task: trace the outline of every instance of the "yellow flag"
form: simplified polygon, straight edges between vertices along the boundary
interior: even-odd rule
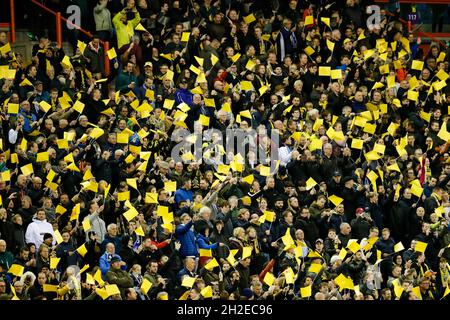
[[[189,41],[190,33],[188,32],[184,32],[182,33],[181,42],[187,42]]]
[[[34,173],[33,167],[32,163],[26,165],[21,167],[20,169],[23,175],[28,176]]]
[[[59,231],[58,230],[54,230],[54,237],[57,243],[59,244],[63,242],[62,236],[61,235]]]
[[[416,297],[420,300],[422,300],[422,296],[421,294],[420,287],[417,286],[417,287],[412,288],[411,290]]]
[[[264,211],[264,215],[265,219],[266,220],[270,222],[274,222],[275,220],[275,216],[276,218],[275,212],[271,211]]]
[[[424,61],[417,60],[413,60],[412,65],[412,69],[422,71],[424,65]]]
[[[143,26],[140,22],[135,28],[136,31],[148,32]]]
[[[141,287],[140,286],[141,292],[142,292],[146,295],[151,287],[152,287],[152,283],[146,278],[144,278],[142,282]]]
[[[242,259],[246,259],[246,258],[251,256],[253,248],[248,246],[247,247],[243,247],[242,252]]]
[[[235,55],[231,57],[231,60],[235,63],[238,61],[241,55],[240,53],[236,53]]]
[[[17,104],[9,103],[8,106],[8,113],[11,114],[17,114],[19,111],[19,104]]]
[[[305,48],[304,51],[308,56],[310,56],[315,53],[315,50],[311,47],[309,46]]]
[[[252,184],[254,180],[254,176],[253,175],[249,175],[247,176],[242,178],[242,182],[243,181],[251,185]]]
[[[48,152],[46,150],[45,152],[41,152],[37,154],[37,157],[36,162],[48,162],[49,160]]]
[[[253,61],[249,59],[247,62],[246,66],[244,67],[250,71],[253,71],[254,67],[255,69],[256,63],[253,62]]]
[[[18,277],[21,277],[23,275],[24,271],[24,267],[20,265],[16,264],[12,264],[8,271],[8,273],[10,273]]]
[[[211,54],[211,63],[213,67],[219,60],[219,58],[213,54]]]
[[[39,104],[40,106],[44,111],[46,113],[51,109],[51,105],[45,101],[41,101]]]
[[[94,279],[100,286],[104,286],[105,283],[102,278],[101,271],[100,269],[97,269],[96,273],[94,275]]]
[[[209,126],[210,122],[210,118],[209,117],[202,114],[200,114],[199,120],[198,120],[201,125],[206,127]]]
[[[334,69],[336,70],[331,70],[330,76],[331,74],[331,79],[335,80],[336,79],[341,79],[342,77],[342,70],[340,69]]]
[[[327,48],[332,52],[334,51],[335,43],[327,39],[326,40]]]
[[[311,297],[312,293],[312,286],[310,285],[306,287],[303,287],[299,290],[301,290],[301,296],[302,298],[306,298]]]
[[[56,208],[55,207],[55,212],[58,214],[62,214],[66,212],[68,210],[62,206],[58,204]]]
[[[201,290],[200,294],[205,298],[212,298],[213,294],[212,287],[210,286],[209,286],[205,287],[205,288]]]
[[[442,81],[446,81],[448,77],[449,79],[449,74],[448,74],[442,69],[440,69],[436,74],[435,76],[439,78]]]
[[[244,22],[247,24],[249,24],[256,20],[256,18],[252,12],[250,15],[243,17]]]
[[[330,76],[331,74],[331,67],[325,66],[319,66],[319,76]]]
[[[83,243],[83,245],[82,245],[77,248],[77,251],[83,258],[87,252],[86,246],[87,245]]]
[[[397,252],[401,251],[405,249],[402,243],[403,242],[398,242],[398,243],[394,245],[394,251]]]
[[[205,59],[200,57],[194,56],[195,60],[197,61],[200,66],[203,66],[204,60]]]
[[[219,265],[216,259],[214,258],[208,262],[205,266],[205,267],[207,270],[211,270],[215,268],[216,267],[220,266]]]
[[[304,25],[306,26],[310,25],[314,23],[314,19],[312,15],[309,15],[305,17],[305,20]]]
[[[344,260],[347,254],[347,251],[343,248],[342,248],[339,253],[338,257],[340,260]]]
[[[0,53],[4,55],[5,55],[11,51],[11,47],[9,42],[4,45],[5,46],[0,47]]]
[[[317,183],[311,176],[306,182],[306,190],[310,190],[311,189],[316,185],[317,185]]]
[[[58,288],[58,286],[56,285],[44,284],[43,287],[43,292],[57,292]]]
[[[443,297],[441,299],[447,296],[450,292],[450,287],[448,286],[447,286],[444,293]]]
[[[415,251],[418,252],[424,253],[426,249],[428,244],[420,241],[417,241],[416,245],[415,246]]]
[[[318,274],[321,270],[322,269],[322,265],[318,263],[315,263],[311,264],[308,270],[308,272],[314,273]]]
[[[82,225],[83,229],[85,232],[91,229],[91,227],[90,220],[87,218],[82,221]]]
[[[351,251],[351,252],[355,254],[355,253],[361,249],[360,245],[355,241],[351,243],[346,247]]]
[[[332,202],[335,206],[337,206],[341,203],[342,203],[344,199],[335,195],[332,195],[328,197],[328,200]]]
[[[269,272],[267,272],[263,280],[268,286],[272,286],[275,280],[275,278],[273,274]]]
[[[164,190],[168,192],[175,192],[177,188],[177,186],[176,181],[168,181],[164,182]]]
[[[85,104],[80,101],[76,101],[74,105],[73,104],[73,109],[78,112],[81,113],[82,113],[85,107]]]
[[[416,196],[420,198],[421,197],[423,192],[423,188],[419,185],[413,184],[411,187],[411,193]]]
[[[50,269],[56,269],[57,266],[61,258],[53,257],[51,257],[50,260]]]
[[[329,27],[330,27],[330,18],[328,17],[321,17],[321,21]]]
[[[111,48],[111,49],[107,51],[107,54],[110,60],[111,60],[117,57],[117,54],[114,48]]]
[[[72,163],[68,165],[67,168],[68,169],[72,171],[80,172],[80,169],[73,163]]]
[[[139,213],[134,207],[132,207],[127,210],[127,211],[123,213],[123,215],[127,220],[128,222],[135,218]]]
[[[127,178],[126,180],[127,184],[136,190],[138,190],[137,186],[137,182],[136,178]]]
[[[70,61],[70,59],[67,55],[65,56],[64,57],[61,63],[64,67],[73,68],[73,67]]]
[[[192,288],[192,287],[195,282],[196,278],[191,277],[187,276],[184,276],[183,281],[182,279],[182,284],[180,284],[184,287]]]
[[[120,295],[121,294],[119,289],[117,285],[115,284],[110,284],[105,286],[106,293],[107,291],[108,296],[116,295]]]
[[[351,148],[356,149],[357,149],[361,150],[363,147],[363,143],[365,142],[361,139],[358,139],[354,138],[353,140],[352,138]]]

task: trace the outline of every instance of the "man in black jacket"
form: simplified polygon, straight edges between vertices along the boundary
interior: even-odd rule
[[[319,239],[319,231],[315,222],[311,219],[309,209],[308,207],[303,207],[300,214],[300,218],[296,221],[295,226],[296,229],[300,229],[304,231],[305,238],[309,243],[313,244],[318,237]]]
[[[404,190],[402,199],[395,205],[392,208],[390,219],[390,225],[393,237],[397,241],[401,241],[404,243],[408,243],[410,236],[411,229],[410,224],[411,217],[414,213],[415,206],[416,206],[415,202],[412,198],[411,190],[409,188],[405,188]]]
[[[356,218],[351,221],[352,234],[354,238],[361,240],[364,238],[368,237],[370,230],[370,229],[373,224],[372,220],[367,212],[365,212],[363,208],[357,208],[355,214],[356,214]]]
[[[342,183],[344,184],[344,188],[341,196],[344,200],[344,205],[345,211],[346,221],[350,221],[355,218],[355,214],[356,210],[364,199],[365,188],[361,185],[355,185],[353,177],[349,176],[343,178]]]

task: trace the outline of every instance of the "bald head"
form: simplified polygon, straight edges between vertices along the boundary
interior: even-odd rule
[[[5,252],[6,250],[6,242],[4,240],[0,240],[0,253]]]

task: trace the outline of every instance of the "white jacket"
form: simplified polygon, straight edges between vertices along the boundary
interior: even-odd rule
[[[53,235],[54,237],[54,233],[52,225],[45,220],[41,221],[33,218],[33,222],[29,224],[27,230],[26,229],[25,239],[27,243],[33,243],[36,245],[37,250],[43,242],[43,237],[45,233],[49,233]],[[53,244],[55,244],[55,240],[54,238]]]

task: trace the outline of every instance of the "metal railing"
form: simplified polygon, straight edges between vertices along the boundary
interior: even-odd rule
[[[59,47],[62,47],[63,41],[63,35],[62,24],[63,20],[68,25],[70,25],[91,39],[94,36],[88,31],[73,23],[61,15],[61,12],[55,12],[39,2],[35,0],[31,0],[29,1],[51,14],[55,16],[56,26],[55,30],[56,32],[56,41]],[[16,40],[15,19],[15,0],[10,0],[11,21],[10,25],[11,35],[11,41],[13,44]],[[108,41],[100,41],[103,46],[104,52],[105,70],[105,74],[108,75],[110,74],[110,61],[107,54],[108,50],[110,49]]]

